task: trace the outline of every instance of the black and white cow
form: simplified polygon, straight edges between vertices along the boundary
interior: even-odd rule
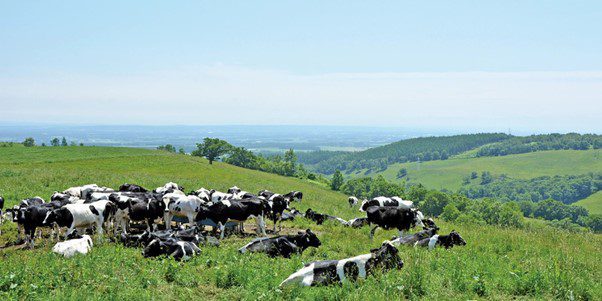
[[[195,220],[211,219],[216,224],[217,224],[220,230],[220,239],[223,239],[225,234],[225,224],[230,221],[241,223],[247,220],[248,218],[253,217],[257,220],[258,229],[264,237],[265,235],[266,237],[264,216],[269,213],[270,208],[266,201],[261,199],[250,199],[246,200],[222,200],[221,202],[215,203],[207,207],[203,206],[202,205]]]
[[[152,199],[148,200],[144,200],[129,198],[127,204],[128,206],[126,219],[129,221],[145,221],[147,224],[147,230],[149,231],[154,228],[155,222],[157,220],[164,217],[165,211],[166,210],[165,203],[161,200]]]
[[[361,205],[359,211],[364,213],[368,208],[373,207],[396,207],[406,209],[410,209],[413,205],[413,201],[403,200],[399,197],[388,197],[380,196],[374,198],[370,200],[364,200]]]
[[[25,199],[19,202],[19,204],[12,207],[6,210],[6,216],[11,219],[11,221],[17,224],[17,241],[21,241],[21,233],[22,233],[21,229],[25,227],[25,223],[26,221],[25,217],[25,213],[28,207],[33,206],[40,206],[47,203],[41,198],[36,196],[36,197]],[[25,238],[29,241],[26,233]]]
[[[353,228],[360,228],[364,226],[369,225],[368,218],[363,218],[355,218],[348,221],[347,222],[346,226],[349,226]]]
[[[130,192],[145,193],[149,191],[145,188],[141,186],[135,184],[131,184],[125,183],[121,185],[118,190],[120,192]]]
[[[151,257],[155,257],[165,255],[172,257],[178,261],[182,260],[186,260],[199,254],[200,254],[201,250],[194,242],[179,240],[175,238],[171,238],[163,239],[156,238],[149,243],[143,250],[143,256],[146,258]]]
[[[321,243],[317,236],[309,229],[304,232],[300,232],[296,235],[277,236],[270,238],[259,238],[255,239],[246,245],[239,249],[239,253],[264,253],[271,257],[281,256],[289,259],[292,254],[300,254],[309,247],[319,247]]]
[[[357,205],[359,201],[357,197],[351,196],[348,198],[348,202],[350,207],[351,208]]]
[[[88,204],[69,204],[57,209],[48,212],[42,224],[48,225],[55,223],[60,227],[69,227],[65,237],[67,237],[78,228],[82,229],[95,226],[99,236],[102,237],[103,231],[103,224],[110,219],[116,210],[114,204],[109,201],[100,201]]]
[[[164,186],[158,187],[157,188],[153,190],[153,192],[162,194],[183,192],[185,188],[181,186],[176,183],[171,182],[167,182]],[[183,194],[185,193],[180,193]]]
[[[0,198],[0,236],[2,232],[2,230],[1,228],[3,223],[4,217],[3,208],[4,210],[4,202],[5,202],[3,197],[1,195]]]
[[[295,217],[300,216],[304,216],[304,214],[299,211],[295,208],[290,208],[289,212],[283,212],[281,217],[281,221],[291,221],[295,219]]]
[[[276,232],[276,224],[279,223],[279,230],[283,229],[282,228],[282,216],[284,211],[289,208],[289,202],[284,196],[277,194],[273,194],[267,201],[270,209],[268,214],[270,218],[274,223],[273,228],[273,232]]]
[[[371,253],[340,260],[332,260],[318,261],[307,264],[301,269],[294,273],[281,283],[280,287],[292,285],[309,286],[321,286],[335,284],[339,284],[348,281],[355,281],[359,278],[365,278],[377,271],[383,272],[394,269],[401,269],[403,266],[403,262],[399,256],[397,248],[389,242],[385,241],[380,248],[371,250]]]
[[[71,204],[82,203],[86,200],[83,200],[78,197],[72,196],[68,194],[56,192],[55,192],[51,195],[50,202],[51,202],[55,204],[55,206],[57,206],[61,207],[67,204]]]
[[[322,225],[324,221],[329,220],[336,221],[344,225],[347,225],[347,221],[339,217],[334,216],[326,214],[321,214],[314,211],[310,208],[308,208],[305,213],[304,217],[313,221],[318,225]]]
[[[453,229],[449,235],[440,235],[436,234],[429,238],[425,238],[416,242],[414,245],[416,247],[427,247],[431,250],[438,246],[442,246],[447,249],[451,248],[455,245],[466,245],[466,241]]]
[[[288,193],[283,195],[285,199],[286,199],[290,202],[294,201],[301,202],[303,198],[303,193],[299,191],[292,191]]]
[[[376,226],[370,231],[370,239],[372,239],[377,228],[389,229],[396,228],[399,232],[399,237],[403,237],[403,230],[407,231],[415,226],[425,227],[422,221],[424,218],[423,214],[419,211],[415,209],[408,209],[397,207],[379,207],[373,206],[366,209],[367,217],[370,225],[375,224]]]
[[[406,245],[413,246],[419,241],[430,238],[437,234],[437,232],[439,228],[427,228],[418,232],[402,237],[397,237],[390,241],[392,243],[397,246],[402,245]]]
[[[164,219],[166,227],[169,227],[174,216],[187,218],[189,223],[191,227],[195,225],[195,219],[202,205],[207,205],[207,202],[201,200],[198,196],[192,195],[181,195],[172,193],[168,193],[163,197],[163,201],[166,206],[164,207],[165,209]]]

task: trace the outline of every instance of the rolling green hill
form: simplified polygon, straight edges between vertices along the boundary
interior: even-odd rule
[[[498,157],[489,157],[467,158],[462,157],[443,160],[424,162],[414,162],[390,165],[386,170],[376,174],[381,174],[387,179],[400,182],[404,179],[397,179],[397,172],[402,168],[406,168],[410,182],[421,183],[427,187],[437,189],[443,188],[454,191],[460,188],[464,177],[468,176],[473,171],[480,173],[484,171],[489,171],[494,175],[506,174],[512,178],[529,179],[541,176],[568,175],[575,175],[602,170],[601,150],[586,150],[582,151],[572,150],[560,150],[558,151],[544,151]],[[360,172],[351,175],[356,176],[364,176],[364,173]]]
[[[311,227],[322,240],[322,246],[289,259],[271,258],[262,255],[240,254],[236,250],[253,238],[233,236],[225,239],[220,247],[204,247],[201,255],[187,262],[177,263],[169,259],[144,259],[139,249],[126,248],[113,243],[97,241],[90,255],[64,259],[50,252],[53,243],[47,240],[39,241],[35,250],[24,250],[14,247],[0,248],[0,296],[3,300],[22,299],[209,299],[232,300],[317,299],[362,300],[368,297],[372,300],[411,299],[554,299],[600,300],[602,296],[602,263],[598,258],[602,243],[602,236],[593,234],[575,234],[545,226],[535,221],[529,223],[526,229],[502,228],[484,225],[446,223],[438,220],[442,232],[459,231],[468,243],[466,247],[429,251],[400,246],[400,255],[405,263],[404,269],[369,278],[365,281],[330,287],[278,289],[278,283],[308,262],[327,259],[339,259],[366,253],[396,232],[379,230],[373,242],[368,239],[369,228],[351,229],[332,223],[319,226],[302,219],[284,224],[287,233]],[[91,147],[24,148],[20,147],[0,148],[0,191],[10,206],[23,198],[38,195],[47,198],[53,191],[88,183],[114,187],[126,182],[153,188],[172,180],[190,189],[205,187],[223,190],[233,185],[252,191],[267,189],[278,191],[302,190],[305,196],[302,203],[294,205],[301,210],[308,208],[346,218],[361,216],[357,209],[348,207],[347,196],[304,181],[240,168],[217,162],[210,166],[205,159],[150,150]],[[15,239],[15,224],[4,223],[0,237],[0,246]]]
[[[602,192],[598,190],[598,192],[585,199],[579,201],[573,204],[576,205],[581,206],[587,209],[590,213],[591,214],[602,214]]]

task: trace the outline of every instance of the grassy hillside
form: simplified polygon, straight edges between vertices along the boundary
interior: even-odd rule
[[[219,248],[205,247],[202,254],[188,262],[178,263],[168,259],[151,260],[142,258],[140,250],[127,248],[107,242],[97,244],[88,256],[65,259],[50,253],[51,242],[40,242],[36,250],[23,250],[12,247],[0,250],[0,295],[2,299],[152,299],[175,299],[194,298],[232,300],[285,299],[330,299],[363,300],[368,296],[372,300],[419,299],[553,299],[602,300],[602,262],[597,258],[602,248],[602,236],[591,234],[577,235],[532,223],[524,230],[446,223],[438,221],[444,233],[456,228],[468,242],[467,247],[432,251],[401,247],[400,254],[405,263],[404,269],[368,279],[359,283],[333,287],[278,289],[277,285],[291,273],[313,260],[338,259],[365,253],[393,235],[395,231],[378,231],[373,242],[368,239],[369,228],[355,230],[328,223],[320,227],[303,220],[285,223],[285,229],[304,229],[310,227],[317,232],[323,244],[319,249],[311,249],[291,259],[271,259],[261,255],[240,255],[236,250],[252,238],[232,237],[224,240]],[[189,189],[201,186],[222,189],[235,185],[250,191],[266,188],[277,191],[302,190],[305,195],[304,203],[295,205],[302,210],[309,207],[346,218],[360,216],[356,209],[347,208],[346,196],[300,180],[247,170],[220,163],[210,165],[203,159],[148,150],[92,147],[36,148],[0,148],[0,192],[11,205],[22,198],[38,195],[46,197],[54,191],[70,186],[91,183],[115,187],[125,182],[140,184],[151,188],[173,180]],[[15,237],[15,225],[6,222],[0,241],[0,247]]]
[[[586,208],[590,213],[591,214],[602,214],[602,191],[600,191],[596,193],[585,199],[579,201],[574,204],[580,206],[581,206]]]
[[[406,168],[411,182],[421,183],[430,188],[456,190],[461,187],[462,179],[474,171],[478,172],[489,171],[494,175],[506,174],[514,178],[528,179],[540,176],[567,175],[575,175],[602,170],[602,161],[600,150],[561,150],[557,151],[545,151],[499,157],[459,158],[451,158],[447,160],[432,161],[419,163],[415,162],[391,165],[384,171],[380,173],[388,179],[395,181],[403,181],[396,178],[398,171],[402,168]],[[361,172],[352,175],[357,176],[364,176]]]

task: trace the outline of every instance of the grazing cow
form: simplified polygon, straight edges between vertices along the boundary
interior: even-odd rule
[[[147,225],[147,230],[150,231],[153,227],[157,219],[164,217],[166,209],[165,203],[161,200],[154,199],[147,201],[136,199],[129,198],[127,204],[127,215],[126,219],[133,221],[146,221]]]
[[[102,237],[103,231],[103,223],[111,218],[115,211],[115,205],[109,201],[100,201],[88,204],[69,204],[49,212],[47,214],[43,224],[47,225],[55,223],[60,227],[69,227],[65,237],[67,237],[77,228],[83,228],[95,226],[99,236]]]
[[[145,193],[149,191],[145,188],[141,186],[133,184],[132,184],[125,183],[121,185],[118,190],[120,192],[128,192]]]
[[[283,195],[285,199],[286,199],[290,202],[294,201],[301,202],[303,198],[303,193],[299,191],[292,191],[288,193]]]
[[[74,255],[79,254],[86,255],[92,248],[93,244],[92,240],[89,235],[84,235],[80,238],[72,239],[67,240],[63,242],[58,242],[52,249],[53,252],[62,255],[67,258],[73,257]]]
[[[281,256],[289,259],[292,254],[300,254],[309,247],[319,247],[321,243],[317,236],[309,229],[304,232],[300,232],[296,235],[277,236],[270,238],[259,238],[255,239],[246,245],[239,249],[240,254],[248,252],[253,253],[266,253],[268,256],[273,257]]]
[[[195,220],[211,219],[216,224],[217,224],[220,230],[220,239],[224,239],[225,230],[225,226],[228,221],[238,222],[239,224],[245,221],[250,217],[254,217],[257,221],[258,229],[264,237],[265,235],[266,237],[264,217],[270,210],[269,206],[265,200],[259,199],[238,200],[224,200],[218,203],[215,203],[207,207],[203,206],[202,205]]]
[[[280,287],[291,285],[312,286],[319,286],[335,284],[339,284],[348,281],[355,281],[359,278],[365,278],[378,270],[383,272],[394,269],[401,269],[403,266],[403,262],[399,256],[397,248],[389,242],[385,241],[380,248],[371,250],[371,253],[340,260],[330,260],[311,262],[290,276],[280,284]]]
[[[351,196],[348,199],[348,200],[350,207],[351,208],[357,205],[359,201],[357,197]]]
[[[349,220],[346,225],[347,226],[349,226],[353,228],[360,228],[369,224],[368,219],[369,218],[356,218]]]
[[[424,218],[423,214],[419,211],[415,209],[408,209],[396,207],[380,207],[372,206],[367,209],[367,217],[370,225],[375,224],[376,226],[370,231],[370,239],[372,239],[377,228],[381,227],[385,229],[397,228],[399,232],[399,237],[403,237],[403,231],[411,228],[417,225],[421,227],[425,227],[422,221]]]
[[[413,205],[412,201],[403,200],[398,197],[387,197],[379,196],[381,197],[376,197],[370,200],[364,200],[361,205],[359,211],[364,212],[370,207],[376,206],[377,207],[396,207],[406,209],[410,209]]]
[[[179,261],[183,259],[186,260],[199,254],[200,254],[201,250],[194,242],[183,241],[173,238],[169,238],[164,240],[157,238],[149,243],[143,250],[143,256],[146,258],[151,257],[155,257],[163,255],[167,255],[174,258],[175,260]]]
[[[426,228],[416,233],[408,235],[404,237],[400,237],[394,238],[391,242],[395,245],[397,246],[402,245],[411,245],[409,246],[415,245],[415,243],[424,239],[428,239],[432,237],[436,234],[439,229],[440,228]]]
[[[437,246],[442,246],[447,249],[451,248],[455,245],[466,245],[465,240],[453,229],[449,235],[440,235],[436,234],[429,238],[425,238],[415,243],[414,246],[427,247],[431,250]]]
[[[157,188],[153,190],[153,192],[162,194],[173,193],[179,191],[184,191],[184,187],[172,182],[169,182],[164,185],[165,186],[159,187],[157,187]]]
[[[314,211],[310,208],[308,208],[305,214],[305,218],[307,218],[314,221],[317,225],[321,225],[324,221],[329,220],[333,220],[345,225],[347,224],[347,221],[343,219],[338,217],[325,214],[321,214]]]
[[[188,222],[191,227],[195,225],[195,219],[202,205],[208,204],[202,200],[198,197],[194,195],[184,196],[178,194],[168,193],[163,197],[163,201],[166,206],[164,207],[165,209],[164,219],[166,227],[170,227],[173,216],[182,217],[188,218]]]

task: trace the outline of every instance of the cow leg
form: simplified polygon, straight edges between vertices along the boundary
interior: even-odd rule
[[[224,239],[225,229],[225,224],[222,224],[221,220],[219,223],[218,221],[218,226],[220,230],[220,240],[223,240]]]
[[[195,220],[195,218],[194,214],[190,214],[190,213],[186,216],[188,217],[189,225],[190,228],[194,227],[195,223],[194,218]]]
[[[262,214],[257,217],[257,220],[258,226],[263,236],[267,236],[265,229],[265,222]]]
[[[372,240],[374,236],[374,234],[376,230],[378,227],[378,225],[376,226],[371,230],[370,235],[370,240]]]
[[[170,212],[165,212],[164,216],[164,220],[166,229],[167,230],[171,229],[171,226],[172,216]]]
[[[399,234],[399,238],[403,238],[403,230],[399,229],[398,228]]]
[[[96,225],[99,238],[102,243],[103,233],[103,223],[101,221],[97,221]]]
[[[21,240],[21,226],[18,222],[17,224],[17,242],[20,242]]]

